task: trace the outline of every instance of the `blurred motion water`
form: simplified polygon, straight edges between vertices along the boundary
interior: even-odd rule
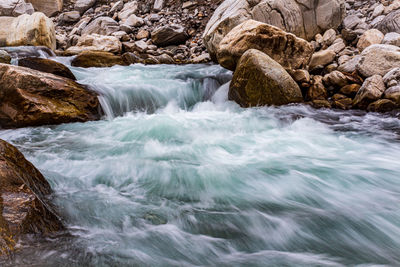
[[[0,131],[0,137],[17,146],[45,175],[55,191],[54,200],[67,224],[72,236],[58,236],[24,248],[4,265],[43,266],[373,266],[381,265],[394,266],[400,265],[400,120],[395,116],[351,111],[317,110],[302,105],[243,109],[226,99],[231,73],[217,66],[208,65],[184,66],[153,66],[133,65],[128,67],[96,68],[71,68],[78,79],[100,93],[100,99],[106,114],[102,121]]]

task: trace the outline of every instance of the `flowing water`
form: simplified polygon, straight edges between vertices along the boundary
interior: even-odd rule
[[[400,121],[397,114],[381,115],[350,111],[316,110],[303,105],[244,109],[226,99],[231,74],[217,66],[208,65],[186,66],[153,66],[133,65],[128,67],[72,69],[80,82],[89,85],[99,93],[105,116],[101,121],[0,131],[0,137],[17,146],[45,175],[54,189],[54,201],[71,235],[60,235],[32,243],[22,243],[23,249],[5,264],[11,266],[400,266]]]

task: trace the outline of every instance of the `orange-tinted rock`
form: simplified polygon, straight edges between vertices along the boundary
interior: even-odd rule
[[[53,60],[41,58],[35,58],[31,57],[29,58],[25,58],[18,60],[18,65],[40,71],[60,76],[74,80],[76,80],[76,78],[70,70],[69,68],[62,64]]]
[[[70,79],[22,67],[3,64],[0,64],[0,104],[0,127],[7,128],[33,126],[74,122],[82,122],[92,120],[96,120],[100,118],[100,106],[96,93]]]
[[[71,65],[77,67],[82,67],[86,68],[91,67],[110,67],[116,65],[128,65],[128,64],[123,58],[123,57],[115,55],[109,52],[99,51],[85,51],[83,52],[82,52],[72,60]]]

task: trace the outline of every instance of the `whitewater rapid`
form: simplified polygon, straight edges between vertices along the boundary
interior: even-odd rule
[[[102,121],[0,131],[0,137],[17,146],[48,179],[54,190],[54,201],[71,234],[46,239],[31,247],[26,243],[24,249],[5,265],[72,266],[379,266],[398,266],[400,262],[400,137],[400,122],[397,116],[351,111],[319,110],[303,105],[244,109],[226,99],[231,73],[215,65],[147,66],[138,64],[125,67],[99,68],[71,68],[78,80],[98,92],[105,113]],[[65,64],[70,59],[59,58]]]

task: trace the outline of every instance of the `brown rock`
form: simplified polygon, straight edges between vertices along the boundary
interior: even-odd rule
[[[239,59],[248,49],[256,49],[262,51],[288,70],[291,69],[298,69],[306,67],[309,62],[314,49],[311,44],[305,40],[297,37],[278,28],[270,25],[253,20],[248,20],[234,28],[223,38],[219,45],[217,56],[218,62],[224,67],[231,70],[234,70]]]
[[[12,145],[0,139],[0,255],[6,255],[13,251],[20,236],[26,234],[46,234],[62,230],[64,228],[57,216],[52,210],[50,205],[46,201],[46,197],[52,192],[49,184],[40,172]]]
[[[177,45],[185,43],[188,38],[189,40],[189,37],[185,30],[184,26],[171,24],[172,25],[168,25],[157,28],[156,29],[152,31],[151,36],[152,41],[155,45],[163,47],[165,46],[172,45]]]
[[[283,67],[267,55],[256,49],[250,49],[244,53],[239,61],[230,86],[228,98],[235,101],[243,107],[247,107],[269,105],[283,105],[298,102],[302,102],[303,98],[299,87],[297,84],[285,70]]]
[[[354,98],[357,93],[361,87],[359,84],[349,84],[351,85],[347,85],[341,88],[339,92],[344,95],[348,96],[352,98]]]
[[[364,32],[364,33],[360,38],[357,44],[357,48],[358,48],[360,52],[362,51],[369,46],[373,44],[380,44],[383,40],[384,38],[384,34],[378,30],[376,29],[371,29]]]
[[[318,109],[323,108],[330,108],[332,107],[330,102],[327,100],[313,100],[311,103],[311,104],[313,107]]]
[[[380,99],[372,103],[368,106],[367,110],[373,112],[389,112],[398,108],[400,107],[394,102],[388,99]]]
[[[88,90],[81,85],[69,79],[38,71],[22,67],[0,64],[0,86],[2,89],[0,93],[0,126],[4,128],[34,126],[65,123],[72,122],[81,122],[99,119],[100,106],[96,93]]]
[[[396,85],[398,86],[391,87],[387,89],[384,93],[384,98],[389,99],[396,103],[396,104],[400,105],[400,85]]]
[[[18,65],[24,67],[30,68],[36,70],[44,72],[49,73],[74,80],[76,80],[76,78],[70,70],[69,68],[68,68],[64,65],[58,62],[49,59],[28,57],[30,58],[25,58],[18,60]]]
[[[121,56],[117,56],[113,54],[108,52],[98,51],[85,51],[83,52],[82,52],[72,60],[71,65],[77,67],[82,67],[86,68],[93,67],[110,67],[116,65],[127,65],[127,64]]]
[[[316,67],[320,66],[324,66],[330,63],[332,63],[336,56],[336,54],[333,50],[325,49],[327,50],[322,50],[317,52],[312,55],[311,61],[309,65],[310,70],[314,70]]]
[[[333,107],[337,108],[338,109],[347,110],[352,108],[352,106],[353,100],[350,98],[340,94],[336,94],[332,97],[333,103]]]
[[[325,100],[327,97],[327,91],[322,81],[322,76],[314,76],[312,85],[311,86],[308,90],[307,92],[306,99],[309,100]]]
[[[30,3],[31,3],[36,11],[43,12],[46,16],[50,17],[56,14],[62,10],[63,4],[63,0],[25,0],[25,2]]]

